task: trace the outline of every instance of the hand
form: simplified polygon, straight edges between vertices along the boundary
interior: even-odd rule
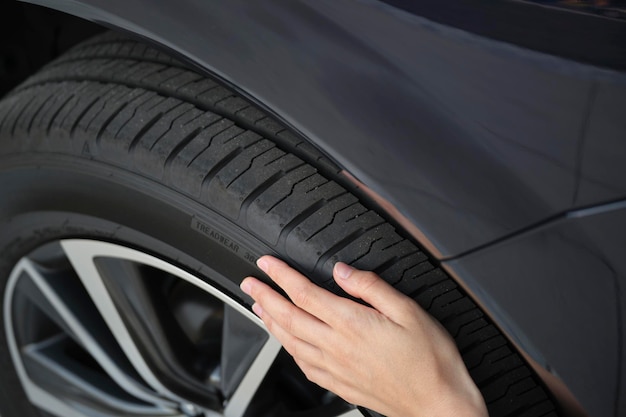
[[[254,299],[253,311],[261,318],[269,330],[293,357],[308,379],[351,403],[360,405],[391,417],[428,416],[488,416],[482,396],[470,377],[452,339],[441,325],[433,319],[412,300],[396,290],[372,272],[359,271],[343,263],[336,263],[333,273],[337,284],[347,293],[368,303],[371,307],[365,306],[322,289],[285,263],[270,256],[263,256],[257,262],[259,268],[269,275],[286,293],[293,303],[256,278],[248,277],[241,284],[242,290]]]

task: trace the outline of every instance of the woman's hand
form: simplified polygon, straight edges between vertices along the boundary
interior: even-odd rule
[[[271,256],[264,256],[257,261],[259,268],[269,275],[286,293],[293,303],[256,278],[248,277],[241,284],[242,290],[254,299],[253,311],[262,319],[268,329],[294,358],[309,380],[333,392],[349,402],[369,408],[390,417],[429,416],[488,416],[482,396],[470,377],[452,339],[443,328],[412,300],[396,290],[374,273],[357,270],[343,263],[337,263],[333,271],[336,282],[347,293],[368,303],[371,308],[326,291],[283,262]]]

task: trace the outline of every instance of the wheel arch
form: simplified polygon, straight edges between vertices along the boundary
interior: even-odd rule
[[[166,49],[223,81],[279,119],[317,147],[354,179],[354,183],[377,195],[382,209],[398,221],[438,258],[453,257],[502,238],[571,208],[576,190],[576,152],[578,136],[569,139],[567,135],[578,131],[558,132],[557,139],[567,139],[563,144],[568,151],[554,155],[544,152],[556,145],[556,141],[543,136],[536,139],[538,158],[522,155],[536,162],[555,155],[560,170],[540,187],[534,178],[506,164],[522,154],[513,151],[500,160],[486,154],[479,144],[459,141],[467,136],[475,142],[480,136],[445,106],[451,104],[462,107],[465,103],[445,102],[433,106],[427,102],[431,97],[414,84],[420,74],[408,79],[406,71],[390,65],[391,59],[355,40],[353,36],[331,25],[328,29],[337,30],[335,39],[346,49],[355,48],[359,52],[350,58],[368,58],[335,68],[341,72],[337,79],[315,71],[299,73],[292,70],[307,67],[306,56],[291,56],[283,69],[276,58],[286,57],[295,43],[277,43],[274,55],[261,55],[240,38],[228,39],[235,31],[244,30],[246,36],[266,35],[270,32],[248,27],[246,23],[266,24],[267,15],[247,17],[231,23],[233,30],[224,32],[225,26],[211,28],[212,20],[205,20],[208,10],[194,15],[193,2],[177,2],[175,6],[154,8],[154,3],[144,0],[129,1],[71,0],[35,0],[31,2],[51,7],[120,30],[132,33]],[[612,84],[618,75],[603,70],[503,46],[460,35],[454,41],[481,53],[487,48],[490,55],[500,53],[523,67],[515,76],[532,78],[534,88],[557,82],[555,89],[547,89],[544,97],[550,101],[567,88],[572,90],[571,102],[564,108],[542,108],[557,117],[560,125],[579,120],[588,110],[590,85],[599,80]],[[349,106],[365,96],[346,97],[343,92],[371,87],[358,82],[378,79],[377,70],[384,70],[382,76],[388,82],[394,74],[397,78],[387,93],[375,89],[372,94],[394,94],[411,85],[410,92],[399,97],[402,116],[409,116],[412,107],[434,120],[423,132],[428,137],[419,143],[411,140],[410,129],[416,125],[399,120],[400,126],[389,127],[388,135],[384,135],[382,117],[374,120],[370,136],[360,136],[369,126],[355,129],[354,123],[366,121],[363,115],[355,115]],[[473,184],[479,183],[481,178],[499,178],[496,190],[463,190],[463,182],[454,183],[465,172],[471,172]],[[328,119],[314,115],[304,121],[293,116],[331,102],[335,107],[321,112],[324,117],[333,111],[344,112],[341,117]],[[347,67],[374,63],[365,78],[352,83]],[[387,156],[398,158],[399,163],[386,172],[387,167],[379,163],[371,173],[366,170],[370,162]],[[411,154],[424,144],[429,146],[419,160],[423,167],[411,170]],[[426,201],[444,210],[421,217],[412,203],[423,207]],[[403,175],[427,174],[430,170],[435,174],[414,188]],[[327,89],[307,103],[311,89],[306,83],[322,82]],[[316,37],[303,28],[303,32],[289,33],[290,27],[278,28],[278,36]],[[263,78],[255,83],[244,75],[252,67],[262,69]],[[467,162],[457,158],[437,159],[453,145]],[[280,81],[285,78],[303,91],[281,92]],[[500,190],[515,190],[519,195],[509,196],[508,205],[498,201]],[[329,129],[311,130],[315,123],[337,126],[337,133],[325,136]],[[421,22],[422,30],[428,34],[443,29]],[[198,43],[196,39],[213,39],[211,53],[206,53],[207,44]],[[385,112],[380,103],[366,108],[364,115],[372,115],[372,109]],[[237,16],[237,1],[226,10],[229,17]],[[537,125],[523,129],[522,135],[532,135]],[[548,196],[555,185],[563,192],[555,196]],[[200,33],[214,33],[214,38],[196,38]],[[275,12],[278,2],[264,2]],[[178,18],[181,14],[192,18],[192,24]],[[261,39],[260,44],[271,44],[273,39]],[[446,191],[440,194],[428,194],[435,189]],[[485,216],[475,216],[481,209],[486,209]],[[518,93],[523,85],[505,93]],[[339,81],[344,81],[351,87],[343,89]],[[444,31],[444,38],[457,35]],[[379,153],[385,148],[391,149],[390,153]],[[439,176],[447,168],[451,174]],[[519,207],[511,210],[513,203],[520,203]],[[473,70],[487,69],[484,65]],[[372,142],[378,136],[379,143]]]
[[[90,22],[103,28],[129,34],[150,44],[185,62],[200,72],[220,81],[274,117],[300,139],[308,144],[306,151],[299,155],[296,148],[291,151],[315,164],[323,171],[331,171],[340,180],[342,185],[383,212],[387,219],[398,225],[434,255],[439,255],[439,250],[415,223],[402,213],[381,193],[382,189],[361,181],[362,175],[357,178],[356,174],[346,168],[358,165],[359,152],[345,154],[339,153],[335,147],[323,147],[312,133],[308,135],[286,118],[284,114],[271,105],[272,97],[266,95],[262,97],[250,93],[248,89],[243,88],[240,79],[223,72],[215,65],[216,61],[207,61],[192,48],[186,48],[185,43],[186,37],[173,29],[167,29],[170,16],[162,10],[154,11],[146,20],[131,20],[124,17],[124,13],[104,2],[85,0],[18,0],[21,2],[46,7]],[[149,1],[139,0],[132,2],[131,10],[145,10],[154,5]],[[311,153],[318,154],[316,161],[311,159]],[[241,71],[248,71],[243,65]]]
[[[612,100],[612,109],[625,106],[626,74],[536,52],[434,23],[383,2],[371,1],[341,4],[334,2],[278,1],[250,2],[243,0],[225,2],[163,1],[156,4],[148,0],[21,0],[62,11],[141,38],[168,51],[223,82],[279,120],[348,174],[346,183],[353,182],[384,203],[381,209],[401,224],[438,259],[450,259],[507,238],[576,208],[625,197],[626,180],[602,177],[606,164],[598,164],[592,148],[588,165],[580,143],[598,143],[623,148],[619,141],[626,127],[619,124],[607,130],[584,131],[598,114],[598,123],[608,127],[599,103]],[[616,170],[620,165],[617,157],[609,165]]]

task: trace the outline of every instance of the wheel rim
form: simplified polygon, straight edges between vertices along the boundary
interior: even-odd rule
[[[10,274],[4,300],[5,329],[13,363],[26,394],[32,404],[50,414],[69,417],[80,416],[148,415],[226,417],[283,416],[358,417],[364,414],[330,393],[308,382],[255,315],[237,301],[210,284],[208,280],[193,275],[170,263],[143,252],[107,242],[72,239],[47,244],[21,259]]]

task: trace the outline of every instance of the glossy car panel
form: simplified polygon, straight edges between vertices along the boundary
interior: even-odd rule
[[[624,172],[624,164],[626,160],[626,118],[624,118],[624,99],[626,95],[626,84],[616,84],[599,82],[594,86],[593,95],[593,108],[587,121],[587,132],[581,153],[582,158],[580,187],[576,199],[576,204],[583,206],[588,206],[599,200],[609,200],[618,199],[626,194],[626,176]]]
[[[621,230],[626,230],[623,210],[614,208],[601,214],[575,210],[626,198],[626,173],[622,165],[626,151],[626,127],[622,114],[626,104],[626,73],[622,73],[626,22],[547,8],[526,2],[445,2],[298,0],[180,0],[32,0],[42,4],[137,34],[168,48],[205,71],[216,74],[305,136],[372,192],[389,203],[414,226],[419,241],[441,259],[529,357],[564,382],[591,416],[625,412],[617,394],[620,390],[619,369],[624,319],[620,314],[624,272]],[[497,16],[509,16],[514,25],[480,25],[492,15],[481,7],[488,3]],[[456,7],[475,5],[477,15],[461,15]],[[529,14],[508,13],[521,8]],[[497,27],[510,35],[500,36]],[[589,317],[602,317],[601,323]]]
[[[623,234],[626,229],[626,203],[622,202],[591,210],[582,210],[571,214],[566,218],[503,243],[447,263],[447,269],[471,282],[466,282],[479,299],[489,299],[490,309],[504,329],[534,361],[564,381],[589,414],[595,416],[625,415],[623,381],[624,370],[615,364],[623,364],[624,351],[619,352],[625,341],[626,328],[623,307],[626,303],[626,240]]]
[[[386,3],[442,24],[537,51],[602,67],[622,70],[626,68],[626,47],[622,38],[626,35],[626,3],[622,0],[450,0],[443,1],[431,0],[414,1],[407,0],[381,0]]]
[[[167,46],[207,70],[218,74],[279,115],[372,189],[392,203],[422,230],[438,257],[451,257],[517,232],[572,207],[577,185],[578,146],[585,134],[584,121],[590,109],[593,83],[602,79],[608,86],[626,81],[625,75],[539,54],[441,26],[379,2],[291,1],[265,0],[261,1],[195,2],[96,0],[37,0],[41,3],[132,31]]]

